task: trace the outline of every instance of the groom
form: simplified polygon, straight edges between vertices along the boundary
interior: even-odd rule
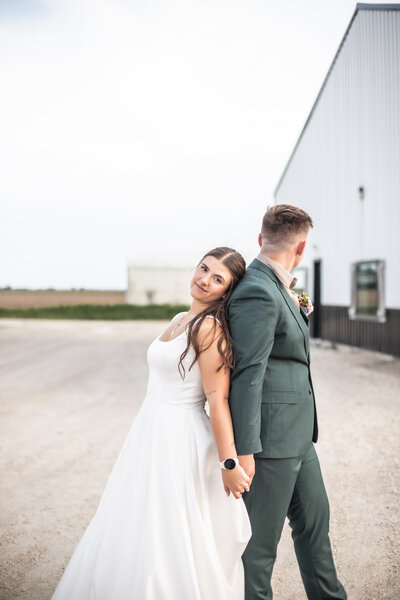
[[[261,250],[234,291],[227,307],[235,353],[235,366],[231,378],[230,405],[235,435],[235,441],[240,463],[252,480],[250,491],[243,496],[250,518],[253,534],[243,556],[245,572],[245,600],[272,600],[271,577],[279,541],[286,516],[289,520],[302,579],[309,600],[347,599],[347,595],[336,574],[329,538],[329,505],[314,444],[317,440],[318,430],[314,393],[310,370],[309,335],[307,310],[300,306],[297,295],[292,290],[297,280],[289,272],[302,261],[309,229],[314,225],[306,211],[291,205],[281,204],[269,208],[264,216],[259,241]]]

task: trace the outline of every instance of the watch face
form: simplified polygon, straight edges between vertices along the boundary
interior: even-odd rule
[[[233,459],[227,459],[226,461],[225,459],[224,465],[227,470],[232,470],[235,468],[236,464],[235,460]]]

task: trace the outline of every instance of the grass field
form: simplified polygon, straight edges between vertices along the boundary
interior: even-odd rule
[[[180,312],[188,310],[188,307],[184,305],[154,305],[106,304],[102,305],[98,304],[78,304],[74,305],[66,305],[43,307],[19,308],[4,308],[0,307],[0,318],[23,318],[93,320],[168,320]]]

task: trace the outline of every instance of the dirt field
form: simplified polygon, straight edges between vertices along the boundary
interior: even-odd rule
[[[1,486],[0,493],[0,599],[49,600],[72,552],[95,510],[114,461],[145,393],[147,374],[145,355],[148,344],[165,324],[158,322],[99,322],[20,320],[0,320],[0,451]],[[312,363],[320,426],[320,439],[317,446],[331,506],[331,538],[339,576],[348,591],[349,600],[400,600],[400,514],[398,509],[400,485],[400,360],[370,352],[341,347],[337,350],[313,342]],[[305,600],[289,532],[286,525],[274,574],[275,600]]]
[[[27,291],[9,290],[0,290],[0,307],[11,308],[47,307],[52,306],[78,304],[121,304],[125,303],[125,291],[107,291],[85,290],[81,291],[65,290],[56,290],[52,291],[48,290]]]

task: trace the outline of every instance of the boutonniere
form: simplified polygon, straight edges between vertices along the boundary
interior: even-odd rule
[[[299,302],[300,306],[304,306],[305,307],[307,311],[307,315],[311,314],[314,308],[309,297],[307,293],[303,292],[304,293],[297,293],[297,295]]]

